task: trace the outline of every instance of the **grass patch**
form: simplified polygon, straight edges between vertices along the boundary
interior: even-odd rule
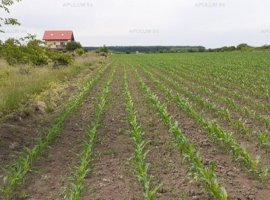
[[[50,67],[40,67],[22,66],[18,66],[14,67],[10,66],[2,60],[0,60],[0,115],[3,114],[4,115],[19,107],[19,105],[31,96],[38,94],[49,87],[52,82],[56,82],[63,81],[79,73],[86,68],[90,68],[94,70],[96,66],[92,66],[97,63],[100,64],[104,62],[98,58],[91,54],[89,54],[79,59],[78,58],[75,64],[57,69]]]

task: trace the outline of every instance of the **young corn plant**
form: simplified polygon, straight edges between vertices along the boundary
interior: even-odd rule
[[[266,132],[262,132],[258,134],[258,141],[259,145],[268,149],[270,149],[270,142],[269,133],[265,131]]]
[[[241,119],[233,119],[231,116],[230,112],[226,109],[211,102],[207,99],[202,98],[200,95],[197,95],[192,92],[191,92],[186,88],[182,86],[176,81],[167,77],[163,77],[159,76],[160,77],[165,81],[171,85],[185,95],[191,100],[201,107],[205,109],[210,110],[212,113],[217,115],[220,119],[224,119],[227,120],[230,125],[231,126],[235,128],[241,133],[245,135],[251,135],[252,131],[252,129],[246,126],[244,123]],[[144,72],[148,74],[150,76],[152,76],[151,72],[147,70],[144,68],[142,68]]]
[[[225,189],[219,183],[214,171],[214,163],[211,164],[209,169],[204,166],[201,155],[194,146],[194,145],[189,142],[182,132],[177,121],[173,119],[173,117],[169,114],[165,105],[160,102],[158,98],[150,89],[144,82],[136,70],[136,76],[140,83],[141,87],[145,94],[147,98],[151,101],[152,105],[156,110],[159,115],[168,128],[170,133],[174,136],[177,145],[179,149],[183,156],[184,160],[188,163],[193,174],[196,180],[200,182],[208,193],[216,199],[221,200],[227,200],[227,193]]]
[[[253,132],[252,128],[248,127],[245,122],[241,118],[237,119],[233,119],[228,109],[218,106],[211,102],[207,99],[203,99],[201,96],[194,94],[180,84],[176,81],[167,77],[163,77],[159,76],[162,80],[171,85],[178,90],[180,91],[178,92],[185,95],[196,104],[205,109],[209,109],[212,113],[216,114],[219,118],[227,120],[230,126],[237,129],[239,133],[240,133],[246,136],[249,136],[253,134]],[[141,69],[149,76],[153,76],[153,75],[150,71],[143,68]],[[270,150],[268,145],[260,145],[260,143],[257,145],[266,150]],[[259,141],[261,139],[259,138],[261,134],[258,134],[254,133],[254,136],[258,138]],[[270,143],[270,140],[267,142]]]
[[[102,119],[108,99],[108,96],[111,86],[115,72],[115,68],[114,68],[102,92],[102,96],[100,98],[99,103],[97,107],[96,114],[95,118],[92,124],[86,131],[87,140],[85,143],[83,152],[80,155],[80,165],[75,168],[75,172],[71,178],[71,182],[72,182],[70,186],[66,191],[66,195],[65,195],[68,200],[79,200],[83,191],[84,187],[84,180],[90,171],[89,166],[91,159],[93,150],[93,146],[94,146],[98,128],[100,127]]]
[[[166,94],[166,96],[175,101],[179,108],[183,110],[192,118],[204,129],[205,129],[211,138],[216,142],[222,146],[226,147],[232,154],[234,160],[238,162],[243,164],[247,169],[247,170],[251,172],[255,175],[262,181],[266,180],[269,174],[269,168],[260,169],[258,166],[259,162],[259,158],[253,159],[247,150],[241,147],[239,143],[233,138],[231,134],[226,132],[215,122],[209,121],[205,118],[199,113],[194,110],[188,101],[182,97],[177,93],[176,95],[168,88],[163,85],[163,83],[158,80],[151,74],[150,79],[156,84],[158,88]]]
[[[51,144],[52,144],[56,137],[58,136],[62,129],[66,120],[75,112],[80,108],[84,100],[94,85],[99,79],[103,73],[108,67],[108,66],[100,68],[93,78],[92,76],[81,89],[79,93],[67,104],[66,109],[62,112],[60,114],[54,123],[49,130],[47,135],[43,137],[39,138],[37,144],[31,149],[27,149],[26,155],[19,157],[16,163],[9,168],[6,176],[4,176],[3,182],[3,186],[1,187],[1,191],[2,197],[6,200],[12,199],[16,195],[16,191],[19,185],[22,184],[26,175],[30,170],[34,161],[41,156],[42,152]]]
[[[153,200],[158,190],[161,186],[161,184],[154,187],[151,183],[151,175],[148,174],[149,165],[146,161],[147,153],[146,148],[147,142],[143,139],[141,127],[137,119],[137,115],[129,88],[128,83],[126,71],[125,69],[124,80],[124,93],[126,101],[126,109],[128,113],[128,118],[129,124],[131,128],[130,135],[133,141],[133,143],[135,150],[134,157],[135,169],[136,175],[139,181],[143,186],[144,190],[144,196],[145,200]]]
[[[234,79],[233,79],[229,76],[224,80],[221,82],[219,78],[224,74],[220,73],[214,80],[210,81],[205,77],[212,74],[208,72],[204,74],[202,72],[202,68],[199,69],[201,73],[192,73],[190,69],[185,70],[184,71],[182,67],[180,72],[178,67],[171,67],[171,69],[175,72],[181,73],[183,77],[184,72],[185,76],[190,78],[191,76],[202,83],[203,84],[216,89],[214,90],[220,91],[232,97],[233,98],[243,101],[250,106],[253,107],[255,106],[263,109],[267,109],[267,105],[255,99],[249,95],[254,90],[251,90],[247,93],[243,92],[243,88],[239,90],[235,88],[237,90],[230,91],[232,90],[228,90],[228,87]],[[216,70],[216,72],[220,72],[220,68],[219,70]],[[247,86],[243,87],[247,90]],[[237,84],[238,86],[242,84]],[[256,96],[258,95],[254,94],[252,94]]]
[[[269,128],[270,126],[270,120],[269,116],[264,115],[254,110],[252,110],[246,106],[241,105],[237,104],[235,100],[234,99],[243,99],[247,100],[245,96],[243,95],[238,94],[237,92],[231,93],[226,89],[225,88],[214,85],[213,87],[214,87],[216,92],[211,94],[213,96],[221,101],[225,103],[231,108],[235,109],[239,112],[246,115],[251,118],[258,120],[263,123]],[[181,72],[174,67],[164,67],[168,73],[175,75],[180,75],[182,76],[186,73]],[[200,85],[196,87],[200,87],[203,85],[207,86],[207,87],[211,88],[211,84],[209,84],[209,81],[203,81],[198,77],[196,77],[196,84],[200,83]],[[257,102],[251,101],[251,104],[249,101],[249,105],[255,106],[265,110],[270,109]],[[223,97],[220,93],[225,94],[229,94],[227,95],[232,97]],[[194,81],[194,74],[192,74],[193,78]],[[195,75],[198,76],[199,72]],[[237,98],[232,98],[235,97]]]

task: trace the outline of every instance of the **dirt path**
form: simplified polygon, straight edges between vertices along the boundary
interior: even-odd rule
[[[245,172],[236,164],[232,161],[231,156],[224,153],[218,146],[208,139],[207,133],[203,132],[197,124],[191,119],[173,102],[167,98],[165,96],[147,77],[140,72],[143,79],[147,84],[158,96],[162,102],[166,102],[169,111],[179,123],[182,129],[185,134],[195,145],[199,151],[200,151],[205,162],[205,165],[208,166],[211,160],[215,162],[216,166],[216,173],[223,186],[225,187],[229,195],[229,199],[247,199],[266,200],[268,199],[267,195],[270,191],[270,188],[267,183],[262,187],[260,183],[252,177],[246,172]]]
[[[85,192],[83,199],[86,200],[114,200],[143,199],[141,189],[136,179],[133,174],[132,167],[129,163],[129,159],[131,158],[133,151],[132,141],[129,137],[127,130],[128,130],[127,115],[125,111],[125,107],[123,93],[123,71],[121,67],[117,67],[115,76],[109,98],[111,102],[106,111],[104,117],[101,127],[97,134],[97,142],[94,149],[95,153],[94,159],[90,167],[93,171],[86,179],[86,188],[88,188]]]
[[[157,194],[156,199],[162,199],[166,200],[177,199],[198,199],[198,197],[205,200],[209,198],[206,194],[201,191],[203,189],[197,184],[191,182],[188,173],[188,167],[182,161],[181,153],[178,151],[176,146],[167,128],[161,120],[154,110],[143,96],[142,90],[139,87],[138,83],[135,79],[131,72],[129,71],[130,86],[130,90],[132,91],[133,100],[138,114],[138,118],[143,128],[145,133],[144,138],[148,141],[150,141],[149,145],[147,146],[150,151],[147,160],[150,164],[150,174],[154,176],[153,183],[157,184],[161,182],[163,184],[159,191],[158,196]]]
[[[95,84],[90,93],[87,99],[80,110],[71,117],[66,123],[61,133],[54,144],[51,147],[50,151],[40,160],[35,164],[33,172],[28,176],[24,185],[22,189],[22,195],[26,195],[27,199],[49,199],[63,199],[63,192],[68,183],[68,179],[72,174],[75,165],[78,163],[79,159],[77,155],[81,152],[82,148],[82,143],[84,139],[84,132],[85,128],[89,125],[95,114],[95,106],[100,95],[105,82],[108,76],[112,69],[108,69],[103,75],[99,81]]]

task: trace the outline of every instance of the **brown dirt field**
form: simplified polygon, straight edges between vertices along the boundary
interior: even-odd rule
[[[243,89],[236,84],[231,85],[227,85],[223,83],[219,83],[215,86],[217,86],[224,89],[228,92],[228,96],[233,96],[233,92],[234,93],[242,94],[247,97],[249,103],[248,104],[252,107],[255,108],[250,102],[256,101],[254,102],[259,102],[264,105],[266,105],[269,103],[269,99],[266,96],[264,97],[259,94],[252,94],[246,90],[244,89],[249,89],[247,88]],[[183,75],[190,78],[190,76],[191,78],[193,73],[197,73],[199,71],[192,71],[190,67],[190,65],[188,69],[185,69],[181,68],[182,75]],[[247,103],[243,98],[242,100],[241,95],[239,99],[239,97],[235,97],[235,100],[241,104],[239,105]],[[211,74],[210,77],[205,78],[204,76],[202,79],[204,81],[208,81],[212,82],[213,78]],[[204,75],[208,73],[205,70]],[[264,110],[259,110],[262,112],[264,112]],[[214,88],[215,92],[217,92],[216,88],[215,90]]]
[[[41,113],[37,110],[34,110],[34,112],[28,115],[28,114],[22,111],[17,111],[13,113],[9,114],[5,121],[0,123],[0,178],[3,173],[5,168],[15,161],[17,157],[25,152],[24,147],[32,148],[36,142],[35,138],[39,137],[46,134],[46,129],[49,128],[51,123],[53,122],[59,112],[60,113],[63,109],[65,104],[73,95],[77,93],[81,84],[87,80],[96,70],[92,67],[85,70],[81,73],[67,81],[68,81],[68,87],[64,88],[63,94],[61,97],[61,101],[59,100],[57,109],[53,112],[49,113]]]
[[[129,127],[127,120],[127,115],[125,108],[123,93],[123,72],[122,68],[118,67],[115,76],[110,94],[110,104],[107,109],[100,129],[97,134],[97,142],[94,148],[95,154],[90,168],[94,170],[86,179],[86,188],[88,188],[82,199],[87,200],[91,199],[102,200],[112,200],[123,199],[128,200],[143,199],[142,190],[133,174],[132,166],[129,161],[133,153],[133,148],[131,139],[128,134]]]
[[[197,199],[201,198],[205,199],[209,199],[209,196],[203,193],[201,188],[197,183],[192,183],[188,173],[188,167],[182,162],[181,153],[177,149],[172,137],[168,131],[167,127],[164,124],[159,117],[151,107],[145,98],[142,98],[143,96],[142,92],[139,87],[138,83],[129,70],[130,85],[129,83],[130,90],[133,94],[133,101],[135,105],[136,109],[138,113],[138,119],[141,124],[145,134],[144,137],[146,141],[150,141],[149,145],[147,146],[150,151],[147,160],[150,164],[150,172],[154,177],[153,183],[157,185],[162,182],[162,187],[160,188],[156,199]]]
[[[128,114],[126,110],[124,95],[124,63],[118,62],[116,66],[116,71],[109,95],[109,100],[100,127],[97,132],[97,139],[93,149],[94,153],[89,167],[90,172],[85,179],[85,189],[81,199],[88,200],[143,200],[143,188],[136,178],[132,158],[134,151],[132,139],[129,134]],[[74,171],[74,167],[79,165],[80,161],[78,155],[83,149],[82,145],[85,139],[85,130],[95,116],[95,110],[104,85],[112,70],[111,65],[93,87],[81,108],[67,120],[59,136],[39,160],[34,163],[33,168],[27,175],[24,183],[18,190],[18,195],[13,199],[20,200],[26,199],[33,200],[56,200],[65,199],[64,194],[65,189],[71,184],[69,178]],[[152,181],[153,185],[163,184],[154,199],[163,200],[210,200],[214,199],[205,192],[200,184],[195,181],[189,171],[189,166],[182,161],[182,156],[175,143],[174,139],[161,119],[145,96],[143,91],[131,68],[127,68],[129,85],[138,119],[142,127],[144,139],[150,143],[146,147],[149,151],[146,162],[150,164],[149,172],[153,177]],[[179,124],[184,134],[196,147],[201,154],[205,166],[209,166],[210,161],[214,161],[216,166],[216,174],[222,186],[226,188],[230,200],[268,200],[270,189],[269,180],[263,185],[238,164],[232,161],[232,157],[223,149],[209,139],[207,134],[171,100],[166,97],[143,71],[138,68],[138,72],[145,82],[167,107],[169,112]],[[59,109],[53,113],[41,115],[32,115],[18,120],[10,119],[4,123],[0,124],[0,168],[0,179],[4,172],[4,168],[15,160],[20,155],[25,153],[23,146],[32,147],[35,143],[34,138],[46,134],[46,130],[53,121],[55,117],[61,110],[59,104]],[[264,165],[269,166],[270,162],[268,155],[256,147],[251,140],[247,140],[239,136],[235,138],[250,151],[252,155],[262,155]],[[63,99],[64,103],[76,93],[77,89],[74,85],[68,89],[67,96]],[[216,119],[214,115],[202,109],[197,110],[211,119]],[[217,121],[225,128],[229,128],[225,121]],[[89,73],[78,77],[82,78],[93,73],[89,71]],[[153,70],[162,75],[161,71]]]
[[[239,105],[244,105],[258,112],[258,113],[268,115],[269,111],[269,109],[266,110],[261,107],[260,108],[255,106],[256,105],[251,103],[254,101],[261,104],[265,106],[269,104],[267,103],[262,101],[257,99],[257,100],[251,97],[247,98],[249,99],[248,101],[241,98],[241,95],[240,97],[236,97],[232,94],[235,92],[238,94],[242,94],[241,91],[241,90],[237,92],[232,90],[231,88],[226,88],[226,85],[218,86],[218,87],[222,88],[221,90],[214,85],[210,82],[206,84],[204,82],[208,80],[203,80],[201,83],[197,82],[198,85],[198,83],[203,85],[206,87],[211,88],[212,91],[217,94],[228,97],[232,99]],[[196,84],[196,82],[198,80],[194,80],[194,78],[192,78],[192,74],[190,73],[182,72],[182,75],[184,79],[188,81],[186,82],[192,82]],[[224,90],[225,88],[226,94],[224,94]]]
[[[85,128],[89,125],[95,114],[95,106],[100,95],[105,82],[111,70],[109,68],[96,84],[95,84],[86,100],[80,110],[76,113],[65,123],[64,127],[56,141],[50,148],[49,152],[45,155],[35,164],[33,169],[26,179],[24,185],[21,189],[21,195],[27,196],[24,198],[33,200],[36,199],[63,199],[63,192],[69,181],[68,179],[72,174],[75,165],[78,163],[79,159],[77,155],[81,152],[85,134],[84,133]]]
[[[230,155],[226,155],[218,146],[208,139],[207,134],[202,131],[195,122],[186,115],[183,111],[179,109],[175,103],[169,100],[165,96],[144,74],[141,71],[140,73],[147,84],[158,96],[162,102],[166,102],[169,111],[179,123],[182,129],[185,134],[195,145],[199,150],[205,161],[205,164],[207,167],[210,161],[214,161],[216,165],[216,173],[223,186],[225,187],[229,195],[229,199],[247,199],[266,200],[268,199],[267,195],[270,191],[270,188],[266,182],[263,186],[256,180],[252,177],[244,170],[235,163],[232,160]]]
[[[260,129],[260,131],[265,130],[267,129],[266,124],[257,119],[251,118],[243,114],[236,111],[236,110],[229,107],[225,104],[224,103],[220,103],[214,100],[213,102],[217,105],[219,105],[229,110],[233,118],[236,119],[242,118],[244,122],[245,121],[246,121],[246,125],[250,126],[252,128],[256,131],[258,132]],[[188,79],[184,77],[180,77],[177,79],[175,79],[173,76],[172,79],[176,80],[179,84],[183,85],[183,86],[188,88],[191,92],[197,95],[200,95],[201,97],[210,99],[212,102],[213,98],[210,98],[212,97],[208,95],[200,92],[193,87],[194,85],[197,86],[200,84],[194,80],[190,78]],[[168,72],[163,71],[165,70],[160,70],[156,68],[151,68],[151,71],[153,71],[159,74],[167,74],[168,76]],[[215,92],[215,95],[219,95],[224,96],[223,94],[219,92]],[[242,106],[246,104],[244,104],[237,102],[239,103],[237,104]],[[261,111],[258,112],[261,113]]]
[[[207,119],[214,120],[226,131],[230,133],[233,133],[233,137],[240,143],[242,147],[246,148],[251,154],[254,159],[258,154],[262,158],[261,161],[261,166],[262,166],[266,167],[270,165],[269,152],[256,144],[258,143],[253,141],[257,141],[257,139],[254,134],[258,134],[258,132],[246,137],[240,133],[238,131],[235,127],[232,127],[228,121],[223,119],[218,118],[214,113],[195,104],[190,100],[190,102],[195,109],[200,113],[204,115]],[[257,124],[252,121],[251,121],[249,125],[246,126],[251,127],[258,127],[252,130],[255,132],[261,124]],[[167,84],[164,80],[163,82],[164,84],[171,89],[175,93],[179,92],[179,91],[169,84]],[[239,117],[235,116],[235,113],[231,113],[232,118],[234,119],[238,119],[242,116]],[[160,71],[156,77],[160,80]],[[193,89],[189,90],[193,93],[194,93]],[[187,97],[185,95],[181,94],[183,97]],[[204,96],[201,97],[205,98]]]

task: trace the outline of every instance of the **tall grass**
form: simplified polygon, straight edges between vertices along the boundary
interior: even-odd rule
[[[30,96],[39,93],[48,87],[49,87],[50,83],[62,81],[77,74],[83,70],[89,67],[91,63],[95,63],[97,59],[90,59],[90,63],[88,59],[81,59],[74,64],[70,66],[57,69],[53,69],[52,67],[38,67],[22,66],[18,66],[14,67],[10,66],[2,60],[0,60],[0,118],[1,114],[5,114],[15,109],[24,101]]]

